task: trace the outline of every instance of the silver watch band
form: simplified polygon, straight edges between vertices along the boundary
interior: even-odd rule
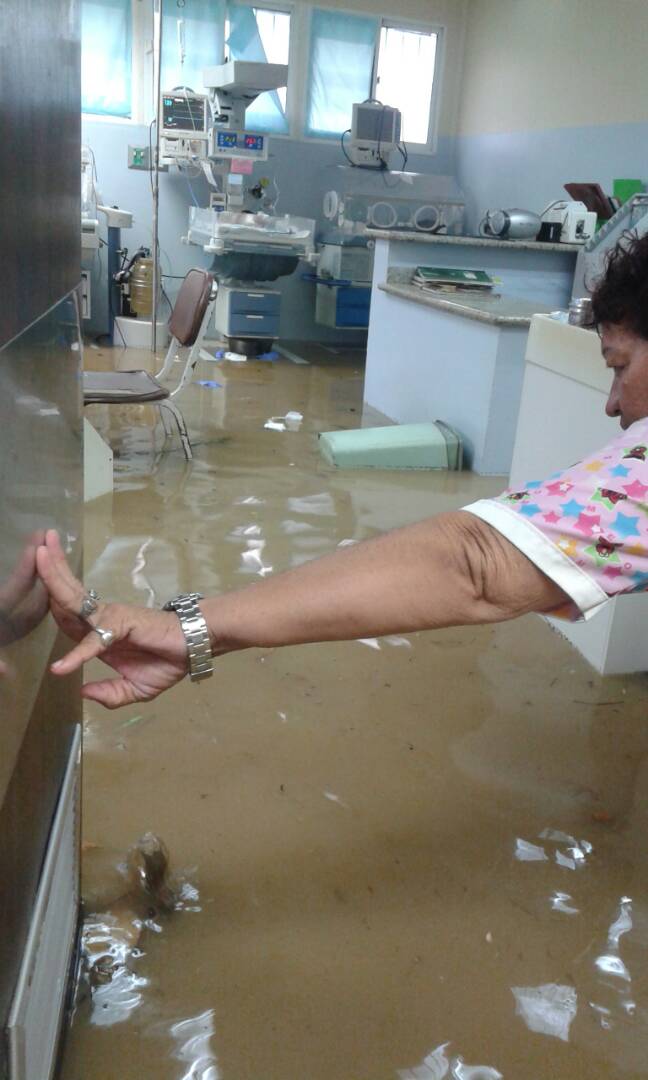
[[[189,674],[192,681],[197,682],[209,677],[213,674],[213,657],[207,624],[198,607],[198,601],[204,598],[200,593],[188,593],[180,595],[164,604],[163,610],[173,611],[178,615],[186,641],[189,664]]]

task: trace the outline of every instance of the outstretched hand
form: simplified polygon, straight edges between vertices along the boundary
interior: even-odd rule
[[[81,618],[79,614],[86,589],[74,576],[68,564],[56,530],[47,530],[43,545],[37,548],[36,556],[38,572],[49,593],[51,611],[60,628],[78,644],[50,669],[57,675],[66,675],[77,670],[87,661],[99,657],[117,672],[117,677],[86,683],[82,691],[83,696],[112,709],[129,704],[151,700],[183,678],[187,672],[187,649],[179,619],[174,613],[128,605],[99,603],[90,621]],[[112,631],[114,637],[112,643],[106,647],[92,626]]]

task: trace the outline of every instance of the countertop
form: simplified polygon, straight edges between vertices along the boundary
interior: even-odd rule
[[[434,309],[447,311],[462,317],[491,325],[504,326],[509,328],[528,327],[534,314],[548,314],[552,309],[545,304],[524,299],[490,295],[483,297],[473,295],[455,298],[459,294],[434,294],[424,291],[416,285],[385,283],[378,285],[379,289],[397,298],[417,303]]]
[[[579,244],[555,243],[540,242],[532,240],[507,240],[474,236],[461,236],[437,234],[399,230],[384,230],[367,227],[365,235],[378,239],[434,244],[445,244],[509,249],[531,251],[562,253],[578,252],[583,245]]]

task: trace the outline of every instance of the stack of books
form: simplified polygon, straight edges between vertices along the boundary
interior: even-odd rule
[[[416,266],[412,279],[412,283],[427,291],[458,292],[466,292],[487,295],[492,293],[495,283],[488,273],[482,270],[424,266]]]

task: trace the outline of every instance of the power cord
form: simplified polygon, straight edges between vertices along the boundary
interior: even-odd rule
[[[340,138],[341,148],[344,155],[347,160],[352,167],[355,167],[355,164],[349,156],[347,152],[345,147],[344,140],[345,136],[351,134],[351,130],[352,129],[348,128],[341,134]]]
[[[149,160],[150,164],[149,173],[149,178],[152,198],[154,194],[153,181],[152,177],[154,166],[153,158],[152,137],[152,130],[154,125],[156,125],[156,120],[154,117],[148,127]]]
[[[117,321],[117,316],[114,310],[114,300],[112,287],[109,284],[109,305],[110,311],[113,321],[113,328],[116,327],[122,340],[123,347],[126,348],[127,344],[123,333]]]

